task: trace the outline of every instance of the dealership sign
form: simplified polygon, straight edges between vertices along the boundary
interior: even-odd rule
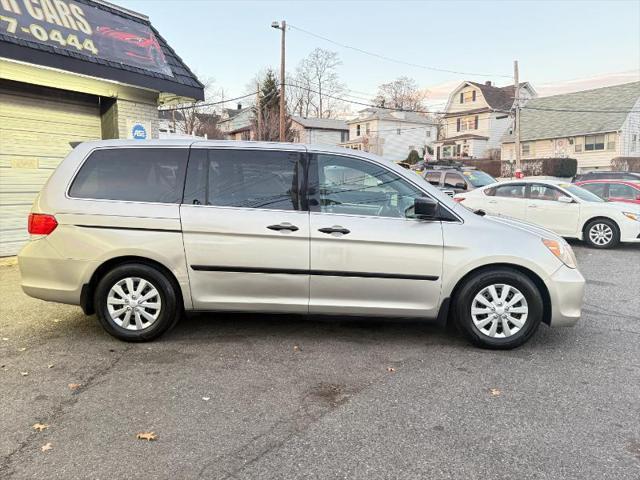
[[[172,76],[172,73],[157,39],[149,26],[77,1],[63,0],[0,0],[0,33],[24,40],[32,41],[102,59]]]

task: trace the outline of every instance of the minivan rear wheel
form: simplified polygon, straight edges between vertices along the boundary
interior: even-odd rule
[[[167,276],[155,268],[144,264],[133,263],[117,266],[101,278],[96,287],[94,299],[95,310],[101,324],[109,334],[121,340],[135,342],[149,341],[159,337],[175,325],[180,317],[180,305],[175,288]]]
[[[505,268],[485,270],[469,278],[461,288],[456,296],[455,302],[456,326],[474,344],[481,347],[495,349],[511,349],[522,345],[534,334],[542,320],[543,312],[543,300],[538,288],[526,275],[516,270]]]

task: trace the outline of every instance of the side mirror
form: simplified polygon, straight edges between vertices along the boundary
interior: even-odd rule
[[[414,213],[417,218],[422,219],[438,219],[438,214],[439,206],[438,202],[431,198],[427,197],[419,197],[414,199]]]
[[[567,204],[573,203],[573,199],[571,197],[565,196],[561,196],[556,200],[559,202]]]
[[[467,187],[465,183],[460,182],[455,184],[455,188],[465,190],[467,189]]]

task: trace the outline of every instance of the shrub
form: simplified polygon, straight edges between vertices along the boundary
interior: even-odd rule
[[[409,153],[409,154],[405,161],[411,165],[415,164],[423,159],[421,157],[419,153],[419,152],[414,149],[412,149]]]
[[[525,176],[543,176],[564,177],[566,178],[575,176],[577,172],[577,160],[572,158],[542,158],[538,159],[523,159],[521,162],[521,169]],[[513,176],[515,169],[515,162],[506,162],[502,164],[502,176],[507,177]]]
[[[640,157],[616,157],[611,160],[611,166],[612,170],[619,171],[625,171],[636,172],[640,173]]]

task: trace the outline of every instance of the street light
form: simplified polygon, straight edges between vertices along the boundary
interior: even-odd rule
[[[285,142],[285,67],[285,43],[286,21],[282,20],[280,23],[273,21],[270,27],[281,30],[281,55],[280,78],[279,121],[279,138],[281,142]]]

